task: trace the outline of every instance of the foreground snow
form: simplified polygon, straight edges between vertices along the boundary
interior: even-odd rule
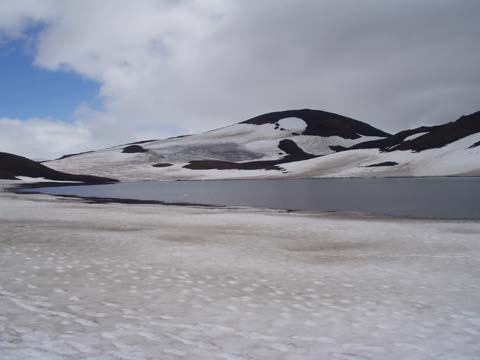
[[[95,205],[37,195],[19,196],[3,193],[0,197],[0,359],[7,359],[290,359],[380,359],[480,359],[480,222],[426,221],[289,213],[244,209],[216,209],[138,205]]]

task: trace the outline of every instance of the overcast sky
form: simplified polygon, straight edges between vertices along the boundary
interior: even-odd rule
[[[480,0],[125,0],[0,0],[0,51],[7,60],[0,62],[0,92],[7,99],[0,108],[0,151],[9,151],[36,158],[50,158],[66,153],[103,147],[125,142],[203,131],[243,120],[265,112],[297,108],[315,108],[346,115],[392,132],[414,126],[447,122],[480,109]],[[10,55],[13,44],[22,44],[22,54]],[[8,73],[9,82],[1,82]]]

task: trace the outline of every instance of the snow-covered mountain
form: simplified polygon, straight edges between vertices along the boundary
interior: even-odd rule
[[[454,122],[443,125],[408,130],[392,135],[357,120],[324,111],[303,109],[269,113],[223,128],[203,133],[160,140],[147,140],[79,154],[67,155],[59,159],[47,162],[48,166],[59,171],[117,178],[121,180],[141,180],[243,178],[371,176],[432,176],[455,175],[480,175],[480,112],[462,117]]]

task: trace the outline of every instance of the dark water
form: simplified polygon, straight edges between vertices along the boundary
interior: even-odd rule
[[[280,180],[226,180],[204,181],[176,181],[154,182],[150,181],[110,184],[37,188],[35,192],[57,195],[71,195],[85,197],[128,199],[209,205],[244,206],[262,208],[285,209],[323,212],[327,211],[348,212],[357,212],[384,215],[426,218],[461,219],[480,219],[480,178],[390,178],[368,179],[302,179]]]

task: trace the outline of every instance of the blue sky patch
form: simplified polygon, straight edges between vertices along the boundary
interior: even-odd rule
[[[40,118],[52,118],[69,121],[75,109],[82,103],[96,109],[101,108],[101,100],[98,96],[100,84],[72,72],[62,71],[50,71],[33,65],[34,55],[26,40],[16,40],[0,44],[0,117],[24,119],[35,117]],[[26,39],[31,38],[27,35]]]

